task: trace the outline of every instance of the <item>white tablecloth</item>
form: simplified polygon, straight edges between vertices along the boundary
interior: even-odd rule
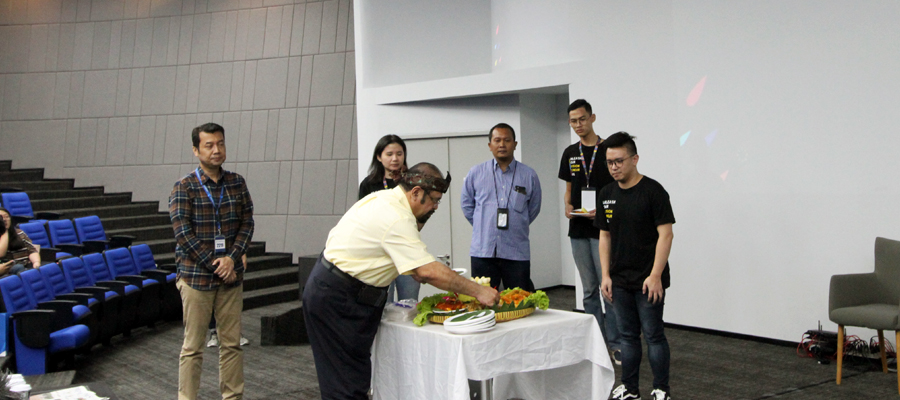
[[[468,379],[483,381],[494,377],[494,400],[503,400],[511,398],[536,399],[606,399],[614,382],[614,372],[598,324],[592,315],[553,310],[538,310],[527,318],[500,323],[491,332],[469,335],[457,335],[447,332],[442,325],[434,324],[418,327],[411,322],[381,322],[373,349],[373,388],[375,400],[469,399]]]

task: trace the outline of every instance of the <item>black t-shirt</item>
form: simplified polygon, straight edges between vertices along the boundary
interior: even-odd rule
[[[590,181],[590,187],[598,191],[613,180],[606,166],[602,146],[582,146],[579,151],[579,142],[567,147],[562,154],[558,176],[562,180],[572,183],[571,202],[575,210],[581,209],[581,191],[587,181],[587,172],[583,165],[587,165],[591,168]],[[576,216],[570,219],[568,236],[574,238],[599,238],[599,232],[590,219]],[[598,148],[598,154],[594,157],[594,148]],[[582,151],[587,161],[582,162]],[[593,157],[595,165],[589,166]],[[601,202],[597,201],[598,208]]]
[[[384,186],[384,181],[381,179],[374,178],[370,175],[368,176],[361,182],[358,193],[358,199],[361,199],[369,194],[377,191],[386,189]],[[397,182],[392,179],[386,179],[387,189],[391,189],[397,186]]]
[[[651,274],[653,266],[657,241],[659,237],[657,226],[675,222],[675,220],[668,193],[658,182],[644,175],[636,185],[628,189],[621,189],[617,183],[610,183],[598,192],[598,207],[602,208],[595,219],[595,226],[602,230],[609,231],[611,236],[610,257],[610,273],[613,285],[633,290],[642,290],[643,281]],[[668,288],[670,284],[669,268],[668,261],[661,277],[663,287]]]

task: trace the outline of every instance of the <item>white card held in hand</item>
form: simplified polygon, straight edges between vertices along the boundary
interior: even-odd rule
[[[582,188],[581,193],[581,202],[582,208],[588,211],[588,212],[596,210],[596,188]]]

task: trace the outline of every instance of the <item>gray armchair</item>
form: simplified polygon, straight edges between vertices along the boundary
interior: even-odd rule
[[[884,342],[883,330],[895,330],[897,342],[900,346],[900,241],[877,237],[875,243],[875,267],[873,273],[859,274],[835,275],[831,278],[829,293],[829,319],[839,325],[838,332],[837,384],[840,385],[845,332],[845,326],[856,326],[877,330],[879,339],[883,372],[888,373]],[[898,369],[898,393],[900,393],[900,369]]]

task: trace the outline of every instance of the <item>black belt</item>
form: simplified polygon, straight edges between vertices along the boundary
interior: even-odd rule
[[[350,285],[353,289],[358,291],[357,296],[357,302],[363,304],[378,307],[383,307],[386,301],[387,287],[378,287],[366,284],[358,279],[353,277],[340,269],[320,255],[322,263],[326,269],[343,280]]]

